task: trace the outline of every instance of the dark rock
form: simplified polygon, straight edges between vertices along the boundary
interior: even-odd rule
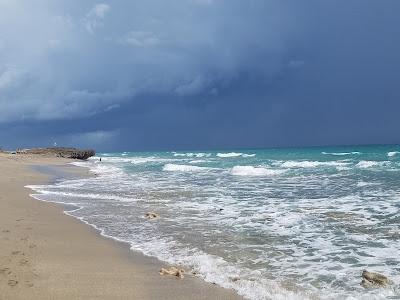
[[[363,277],[361,284],[364,288],[379,287],[386,287],[391,284],[391,281],[385,276],[381,274],[364,270],[362,273],[362,279]]]
[[[85,160],[89,158],[90,157],[95,155],[95,151],[91,149],[83,149],[71,148],[57,147],[54,147],[50,148],[36,148],[23,151],[25,152],[23,153],[30,154],[49,155],[58,157],[76,159]]]

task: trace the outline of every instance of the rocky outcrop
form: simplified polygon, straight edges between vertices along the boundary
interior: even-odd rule
[[[362,273],[362,279],[363,277],[361,284],[364,288],[379,287],[386,287],[390,285],[391,281],[385,276],[381,274],[364,270]]]
[[[49,156],[53,156],[67,158],[85,160],[89,158],[90,157],[95,155],[95,151],[91,149],[83,149],[71,148],[57,147],[53,147],[51,148],[36,148],[24,150],[23,154],[24,153],[29,154],[36,154]]]

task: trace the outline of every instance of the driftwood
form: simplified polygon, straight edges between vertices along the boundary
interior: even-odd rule
[[[50,148],[36,148],[24,150],[23,151],[18,153],[30,154],[47,155],[61,157],[65,158],[78,159],[85,160],[89,158],[90,157],[95,155],[95,151],[91,149],[83,149],[71,148],[57,147],[54,147]]]

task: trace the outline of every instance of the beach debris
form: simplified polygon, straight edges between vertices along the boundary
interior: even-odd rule
[[[145,214],[145,217],[148,219],[155,219],[159,218],[159,215],[157,213],[153,212],[149,212]]]
[[[161,268],[161,270],[159,272],[160,275],[170,275],[175,276],[180,279],[183,279],[184,277],[184,275],[182,275],[186,272],[182,269],[179,269],[175,267],[170,267],[169,269],[163,268]]]
[[[368,270],[363,270],[362,275],[362,279],[363,277],[361,284],[364,288],[381,287],[386,287],[391,284],[391,281],[384,275],[378,273],[372,272],[366,271]]]

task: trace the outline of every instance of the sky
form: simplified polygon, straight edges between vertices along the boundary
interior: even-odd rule
[[[164,150],[288,147],[325,145],[400,143],[400,17],[400,0],[308,0],[105,0],[101,1],[83,0],[0,0],[0,147],[7,148],[61,145],[95,148],[100,151]]]

